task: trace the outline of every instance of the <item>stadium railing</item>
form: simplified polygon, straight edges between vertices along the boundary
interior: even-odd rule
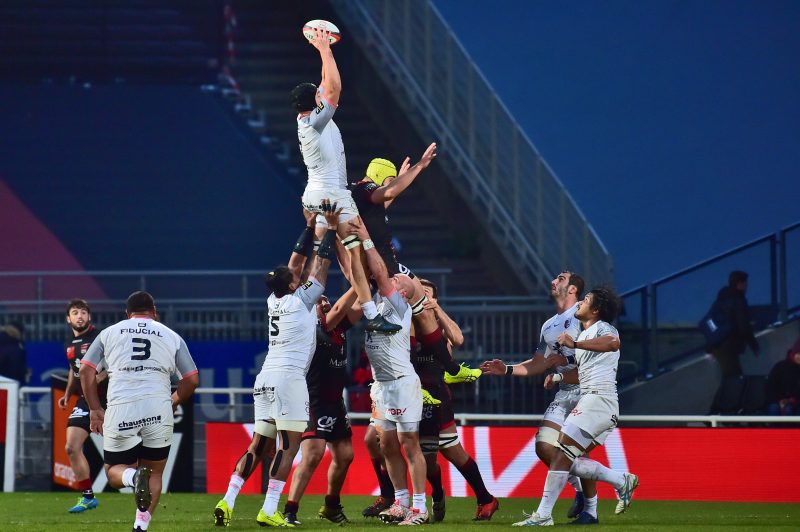
[[[480,213],[479,217],[509,261],[525,270],[520,276],[531,294],[541,293],[552,278],[552,272],[564,267],[579,271],[593,284],[611,280],[612,262],[607,250],[568,192],[505,106],[432,3],[352,0],[332,0],[332,4],[346,25],[346,29],[363,48],[370,52],[366,55],[416,128],[426,139],[433,133],[445,149],[439,155],[457,190]]]
[[[16,472],[19,478],[38,479],[37,486],[48,484],[51,472],[50,387],[21,387],[19,391],[18,442],[17,449]],[[205,454],[205,422],[252,423],[252,388],[237,387],[233,388],[198,388],[194,401],[194,455],[195,491],[204,491],[206,474]],[[724,427],[750,425],[800,425],[800,416],[775,416],[663,415],[620,415],[620,426],[678,427],[695,426]],[[535,426],[542,418],[542,414],[502,414],[473,412],[469,413],[456,413],[456,418],[462,426],[478,425]],[[368,412],[349,413],[351,419],[358,424],[366,424],[370,416]],[[221,398],[222,402],[216,402],[214,398]]]
[[[624,338],[619,381],[646,380],[666,370],[675,363],[701,353],[704,347],[704,340],[697,325],[716,297],[717,291],[726,284],[729,272],[737,269],[749,272],[747,297],[751,307],[751,317],[757,330],[779,325],[800,315],[800,221],[777,231],[736,247],[648,284],[623,293],[624,312],[619,319],[619,329]]]

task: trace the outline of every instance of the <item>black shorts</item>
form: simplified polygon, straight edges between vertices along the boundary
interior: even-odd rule
[[[115,452],[106,450],[104,452],[104,463],[110,466],[119,465],[125,465],[136,464],[142,459],[154,461],[166,460],[169,454],[170,446],[155,448],[145,447],[140,443],[129,450]]]
[[[84,397],[80,396],[78,399],[76,405],[68,418],[67,427],[75,427],[80,428],[90,433],[90,413],[88,405]]]
[[[399,273],[407,275],[412,278],[416,277],[409,268],[398,262],[392,249],[386,250],[385,249],[378,251],[386,265],[388,273],[391,276]]]
[[[441,430],[453,424],[455,419],[452,402],[448,393],[441,397],[436,397],[443,402],[439,405],[423,405],[422,421],[420,422],[419,433],[420,438],[436,439],[438,441],[439,435]]]
[[[322,404],[313,402],[310,406],[310,417],[308,426],[302,436],[302,439],[317,438],[324,439],[328,442],[338,441],[352,437],[352,431],[343,400],[341,399],[336,403],[328,403]]]

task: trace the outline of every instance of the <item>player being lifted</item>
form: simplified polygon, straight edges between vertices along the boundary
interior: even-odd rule
[[[574,349],[559,344],[559,336],[566,331],[575,338],[580,331],[580,321],[574,317],[580,297],[584,289],[584,280],[575,272],[563,271],[551,282],[551,293],[557,312],[542,325],[539,348],[531,359],[516,365],[506,365],[502,360],[496,359],[482,363],[481,368],[486,374],[517,376],[525,377],[542,374],[554,367],[559,371],[566,371],[574,367]],[[536,435],[535,453],[544,464],[549,465],[557,450],[556,445],[559,431],[564,420],[577,403],[580,396],[580,387],[576,384],[569,384],[562,382],[555,397],[545,411],[542,421]],[[581,479],[571,474],[569,481],[576,491],[575,499],[567,514],[570,519],[576,517],[585,511],[596,516],[597,496],[595,482],[585,479],[586,494],[584,495]]]
[[[59,409],[66,409],[71,395],[78,395],[78,400],[68,420],[66,432],[66,444],[65,449],[82,496],[75,505],[68,510],[71,514],[97,508],[98,501],[93,492],[89,464],[83,452],[83,446],[90,433],[89,408],[83,395],[79,378],[80,362],[94,340],[101,333],[92,324],[91,311],[87,302],[82,299],[72,299],[67,306],[66,320],[72,331],[72,337],[65,342],[65,349],[70,368],[65,394],[58,402]],[[97,373],[99,395],[102,403],[105,403],[107,383],[107,372],[103,369]]]
[[[308,180],[302,199],[304,209],[317,214],[317,238],[321,237],[325,223],[322,214],[322,198],[328,199],[341,209],[340,223],[358,219],[358,210],[347,187],[346,161],[343,141],[338,127],[332,119],[337,107],[341,92],[341,79],[329,42],[330,32],[314,29],[314,37],[309,42],[319,51],[322,61],[322,79],[318,88],[312,83],[300,83],[291,92],[292,107],[298,112],[297,121],[300,150],[308,171]],[[388,333],[397,332],[399,327],[386,321],[378,312],[373,301],[361,261],[361,243],[356,235],[347,234],[346,223],[339,226],[338,236],[349,253],[340,257],[343,271],[355,289],[366,319],[366,330]]]
[[[559,337],[559,344],[575,350],[576,367],[546,376],[544,386],[549,389],[557,382],[580,384],[580,397],[577,404],[562,424],[556,445],[558,450],[552,457],[538,510],[522,521],[518,522],[513,526],[553,526],[551,511],[571,473],[582,478],[602,480],[611,483],[616,489],[621,503],[626,506],[630,504],[633,492],[639,483],[636,475],[614,471],[584,456],[598,445],[602,445],[606,438],[616,428],[619,412],[616,379],[620,345],[619,332],[609,323],[616,318],[619,305],[617,296],[608,288],[597,288],[590,291],[578,306],[574,315],[581,323],[583,329],[576,339],[564,330]],[[583,524],[597,524],[598,520],[595,514],[594,519],[584,519]]]
[[[105,469],[110,486],[119,489],[124,486],[134,488],[137,510],[132,532],[141,532],[147,530],[162,491],[162,477],[172,441],[174,423],[173,412],[176,407],[190,398],[199,383],[198,371],[183,339],[176,333],[157,321],[156,303],[148,292],[135,292],[127,299],[126,308],[128,318],[103,330],[92,344],[81,362],[80,377],[84,394],[90,409],[91,431],[104,435],[103,442]],[[95,376],[97,367],[104,361],[108,368],[109,384],[107,411],[101,407]],[[173,373],[182,376],[175,392],[171,392],[170,377]]]

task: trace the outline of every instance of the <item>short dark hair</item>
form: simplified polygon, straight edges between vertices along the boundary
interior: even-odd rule
[[[316,106],[316,98],[317,87],[312,83],[305,82],[298,85],[291,91],[291,105],[295,111],[299,112],[312,111]]]
[[[740,283],[748,281],[748,273],[742,271],[733,271],[729,274],[728,283],[728,287],[734,288]]]
[[[438,299],[438,288],[436,284],[431,281],[427,279],[420,278],[419,280],[421,284],[425,287],[429,287],[430,288],[432,292],[432,296],[434,299]]]
[[[66,315],[69,316],[71,309],[75,308],[84,310],[91,315],[90,305],[83,299],[77,298],[72,298],[68,303],[66,310]]]
[[[282,265],[269,272],[265,276],[265,281],[268,288],[277,297],[282,297],[290,292],[289,285],[293,282],[294,277],[290,269],[286,265]]]
[[[606,287],[599,287],[593,289],[588,293],[592,295],[592,304],[590,308],[597,311],[600,320],[611,323],[616,319],[620,308],[620,300],[613,289]]]
[[[567,270],[564,270],[560,273],[569,275],[568,287],[571,285],[576,287],[577,292],[576,294],[576,298],[580,299],[582,295],[585,288],[585,282],[581,276],[571,271]]]
[[[136,291],[127,298],[126,305],[126,309],[128,313],[155,311],[155,301],[150,293],[143,291]]]

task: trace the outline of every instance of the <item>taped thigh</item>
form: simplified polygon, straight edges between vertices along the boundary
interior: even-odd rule
[[[256,420],[255,422],[254,431],[262,436],[273,439],[276,439],[277,433],[277,429],[276,425],[264,420]]]
[[[557,446],[558,439],[560,432],[552,427],[546,426],[540,426],[537,432],[536,437],[536,443],[545,443],[553,446]]]

